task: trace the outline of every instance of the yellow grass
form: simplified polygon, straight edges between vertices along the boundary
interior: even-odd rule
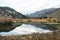
[[[60,30],[58,31],[59,30],[49,33],[42,33],[44,34],[36,33],[25,35],[23,35],[19,36],[21,35],[17,36],[0,36],[0,40],[60,40]]]

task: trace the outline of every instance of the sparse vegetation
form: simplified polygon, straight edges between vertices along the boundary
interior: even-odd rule
[[[11,18],[3,18],[1,19],[0,17],[0,32],[7,31],[9,31],[13,29],[13,23]]]
[[[18,24],[18,26],[24,23],[28,24],[29,23],[38,23],[36,24],[41,23],[49,24],[49,27],[51,28],[52,27],[54,28],[54,26],[55,25],[58,24],[59,24],[59,25],[56,26],[55,27],[58,28],[60,28],[60,23],[54,21],[53,23],[52,21],[56,19],[54,18],[49,18],[45,19],[47,18],[43,19],[45,18],[41,19],[35,19],[37,18],[33,19],[21,19],[15,18],[17,19],[10,18],[6,17],[8,18],[2,17],[4,18],[0,18],[0,33],[1,31],[5,31],[9,30],[10,31],[9,29],[14,29],[16,27],[12,27],[15,26],[17,27]],[[55,24],[52,26],[51,27],[50,25],[53,25],[51,24]],[[50,20],[51,22],[47,21]],[[14,25],[14,24],[15,24],[16,25]]]
[[[59,30],[52,32],[48,33],[44,33],[40,34],[41,33],[34,33],[26,35],[14,36],[0,36],[0,40],[60,40],[60,30]]]

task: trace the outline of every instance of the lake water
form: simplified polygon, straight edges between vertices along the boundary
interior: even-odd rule
[[[40,32],[38,33],[43,33],[52,32],[50,30],[46,30],[45,28],[45,30],[39,27],[33,26],[35,25],[27,24],[22,24],[22,25],[17,27],[11,31],[9,32],[0,32],[0,35],[4,36],[11,35],[19,35],[28,34],[35,33]]]

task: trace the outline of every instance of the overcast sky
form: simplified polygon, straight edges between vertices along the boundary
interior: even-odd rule
[[[12,8],[18,11],[19,12],[24,13],[22,14],[30,13],[35,11],[44,9],[49,8],[56,7],[60,7],[60,0],[0,0],[0,6],[7,6]]]

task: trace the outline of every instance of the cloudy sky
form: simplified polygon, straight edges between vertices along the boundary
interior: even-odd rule
[[[20,13],[25,14],[37,11],[38,10],[40,10],[48,8],[56,7],[60,7],[60,0],[0,0],[0,6],[7,6],[12,8],[19,12],[22,12]]]

